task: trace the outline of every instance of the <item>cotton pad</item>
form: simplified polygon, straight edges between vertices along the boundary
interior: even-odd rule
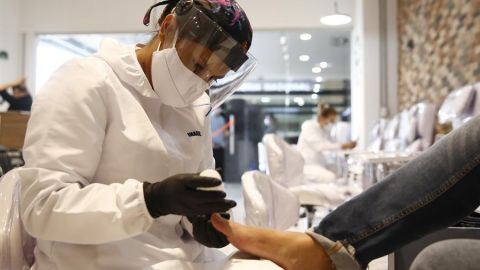
[[[220,175],[216,170],[210,169],[206,169],[208,170],[204,170],[201,174],[200,172],[200,176],[213,178],[217,179],[222,180]],[[224,184],[222,183],[221,185],[214,187],[198,187],[197,190],[210,191],[224,191]]]

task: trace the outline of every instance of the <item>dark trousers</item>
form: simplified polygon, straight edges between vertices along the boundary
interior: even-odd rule
[[[224,152],[225,152],[223,147],[214,147],[213,150],[213,154],[215,161],[215,168],[220,174],[223,180],[224,176],[224,159],[225,161]]]

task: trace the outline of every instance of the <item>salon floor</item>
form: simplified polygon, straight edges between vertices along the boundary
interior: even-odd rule
[[[237,205],[233,210],[233,220],[240,223],[244,224],[245,211],[244,204],[243,200],[242,187],[240,183],[225,183],[225,189],[228,197],[236,201]],[[386,256],[373,261],[370,264],[369,270],[388,270],[388,265],[387,258]],[[293,227],[289,230],[303,232],[308,229],[306,217],[299,220],[296,226]],[[322,210],[317,210],[313,224],[318,224],[324,216],[328,214],[328,210]]]

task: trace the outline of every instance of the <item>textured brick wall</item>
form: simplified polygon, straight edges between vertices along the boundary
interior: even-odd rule
[[[451,91],[464,85],[480,81],[480,0],[399,0],[399,35],[400,39],[399,80],[399,100],[400,110],[408,107],[419,101],[426,100],[438,102]]]

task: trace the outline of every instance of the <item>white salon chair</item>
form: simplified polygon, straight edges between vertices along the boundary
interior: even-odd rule
[[[473,104],[472,115],[472,117],[480,115],[480,82],[474,84],[473,89],[474,87],[475,96]]]
[[[419,152],[427,149],[433,143],[434,137],[434,129],[436,113],[436,108],[433,104],[425,102],[421,102],[404,111],[400,114],[401,120],[399,135],[399,140],[404,145],[395,152],[401,152],[402,155],[406,154]]]
[[[382,150],[386,151],[387,152],[393,152],[401,150],[404,142],[400,139],[399,135],[400,125],[400,115],[397,115],[388,121],[386,127],[384,131],[383,136],[384,145]]]
[[[472,85],[468,85],[461,88],[450,93],[446,98],[442,104],[438,112],[438,120],[440,124],[452,123],[452,127],[455,129],[462,125],[466,121],[472,116],[473,106],[476,98],[476,94]]]
[[[381,119],[377,121],[369,135],[369,142],[367,148],[367,152],[380,152],[383,148],[383,139],[385,130],[388,123],[388,119],[382,118]]]
[[[304,172],[304,161],[302,156],[295,147],[289,144],[275,134],[266,134],[263,139],[263,143],[265,147],[268,167],[267,172],[273,180],[294,193],[298,197],[300,202],[307,210],[308,227],[310,227],[312,223],[315,211],[315,207],[332,208],[337,206],[347,200],[350,196],[358,194],[360,190],[346,186],[342,186],[331,183],[322,183],[322,179],[315,181],[306,178]]]
[[[404,137],[406,132],[406,124],[410,123],[411,118],[409,110],[407,110],[394,116],[390,119],[382,118],[375,124],[370,133],[370,143],[365,151],[353,151],[348,154],[348,156],[344,162],[347,168],[347,182],[359,183],[364,189],[372,185],[372,181],[369,179],[372,174],[369,169],[372,167],[368,165],[373,161],[376,161],[380,158],[388,157],[389,158],[397,156],[394,153],[401,151],[405,148],[406,141]]]
[[[243,174],[242,179],[242,187],[246,214],[245,221],[247,225],[283,230],[290,228],[298,222],[299,215],[300,203],[296,195],[291,191],[275,182],[268,176],[258,171],[250,171]]]
[[[306,165],[302,156],[296,147],[287,143],[277,135],[273,134],[266,134],[262,140],[266,155],[267,165],[267,174],[272,176],[273,180],[280,182],[283,186],[290,187],[302,185],[306,181],[314,183],[330,183],[335,181],[338,177],[333,172],[323,167],[323,166],[314,164]]]
[[[15,170],[13,170],[4,175],[0,180],[0,269],[11,270],[26,270],[30,268],[34,260],[33,250],[35,246],[35,240],[27,234],[24,229],[21,221],[19,211],[20,189],[20,179]]]
[[[418,139],[416,139],[420,141],[420,147],[418,148],[413,147],[410,144],[407,149],[407,152],[413,152],[417,150],[421,151],[425,150],[433,144],[434,140],[436,112],[437,109],[435,105],[430,103],[424,102],[416,105],[418,107],[417,114],[417,129]]]
[[[267,161],[265,148],[263,143],[261,142],[260,141],[257,145],[258,149],[258,159],[259,165],[258,167],[260,171],[266,173],[267,171]]]
[[[381,152],[359,153],[351,155],[348,161],[350,165],[349,171],[357,170],[356,174],[362,173],[360,180],[364,189],[368,188],[407,162],[415,157],[418,152],[425,150],[433,143],[434,135],[434,128],[436,113],[436,107],[432,104],[424,102],[415,105],[410,108],[403,111],[388,121],[384,130],[382,139],[385,144]]]

